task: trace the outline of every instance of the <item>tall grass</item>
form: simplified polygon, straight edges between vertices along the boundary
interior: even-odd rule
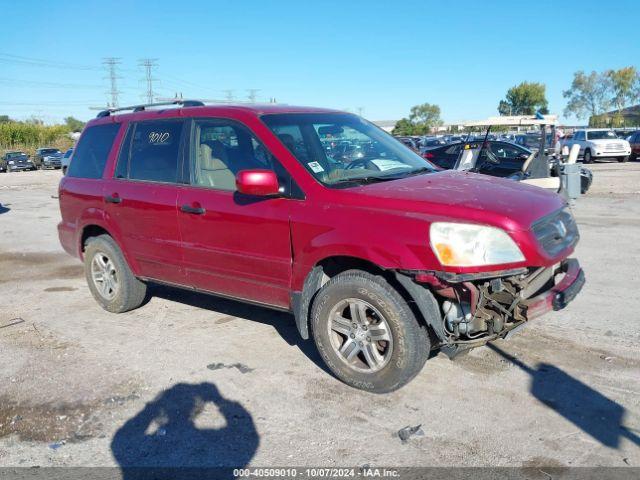
[[[0,124],[0,148],[2,151],[7,150],[21,150],[32,154],[38,147],[53,147],[65,149],[71,146],[74,142],[68,137],[69,129],[66,125],[56,125],[50,126],[40,125],[22,122],[6,122]]]

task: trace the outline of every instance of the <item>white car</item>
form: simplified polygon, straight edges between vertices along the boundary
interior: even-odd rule
[[[74,149],[73,148],[69,148],[65,153],[61,160],[61,167],[63,175],[66,175],[70,162],[72,154]]]
[[[615,158],[620,162],[624,162],[628,161],[631,151],[630,143],[627,140],[618,138],[613,130],[605,129],[585,129],[575,131],[572,139],[565,144],[570,148],[575,144],[580,145],[580,154],[583,158],[583,163],[590,163],[596,159],[601,158]]]

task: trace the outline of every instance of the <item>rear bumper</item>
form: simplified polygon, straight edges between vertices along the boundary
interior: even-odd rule
[[[585,283],[585,277],[584,272],[581,268],[577,259],[567,259],[560,265],[560,273],[564,273],[564,277],[554,286],[548,290],[524,302],[527,307],[527,320],[539,317],[551,311],[556,311],[564,308],[578,295]]]
[[[75,257],[79,257],[79,253],[77,249],[77,244],[75,238],[75,228],[64,223],[63,221],[58,224],[58,234],[61,245],[66,252]]]

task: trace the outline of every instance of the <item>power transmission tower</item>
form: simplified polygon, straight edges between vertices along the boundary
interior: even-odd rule
[[[256,94],[261,90],[259,89],[247,89],[247,97],[250,103],[256,103]]]
[[[228,90],[223,90],[225,93],[225,97],[228,102],[233,102],[234,98],[233,90],[231,89],[226,89]]]
[[[103,58],[103,64],[107,67],[109,75],[107,77],[110,81],[110,91],[106,92],[111,96],[111,107],[114,108],[118,107],[118,96],[120,92],[117,87],[117,80],[123,77],[117,75],[117,67],[121,62],[120,58],[112,57]]]
[[[153,103],[154,97],[153,84],[157,79],[153,77],[152,73],[152,69],[158,67],[157,59],[147,58],[139,60],[139,65],[145,69],[145,75],[146,91],[145,95],[148,103],[150,104]]]
[[[364,109],[364,107],[357,107],[358,116],[362,116]]]

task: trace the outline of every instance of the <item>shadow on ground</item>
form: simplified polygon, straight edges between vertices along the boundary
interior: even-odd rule
[[[203,293],[156,284],[150,284],[149,297],[156,297],[189,305],[199,308],[213,311],[232,317],[239,317],[240,321],[251,321],[272,326],[288,345],[297,347],[310,360],[319,368],[328,374],[332,375],[322,360],[312,340],[304,340],[298,332],[293,315],[289,313],[277,311],[262,307]]]
[[[123,480],[152,479],[233,478],[233,468],[241,468],[248,464],[258,449],[259,437],[250,413],[239,403],[224,398],[213,383],[188,384],[180,383],[162,392],[140,412],[124,424],[115,434],[111,443],[112,452],[121,469]]]
[[[621,438],[625,437],[637,445],[640,445],[640,437],[623,425],[625,411],[624,407],[556,367],[545,363],[538,364],[536,368],[532,368],[495,345],[490,343],[488,347],[498,354],[524,371],[531,376],[531,393],[538,400],[605,446],[618,449]]]

